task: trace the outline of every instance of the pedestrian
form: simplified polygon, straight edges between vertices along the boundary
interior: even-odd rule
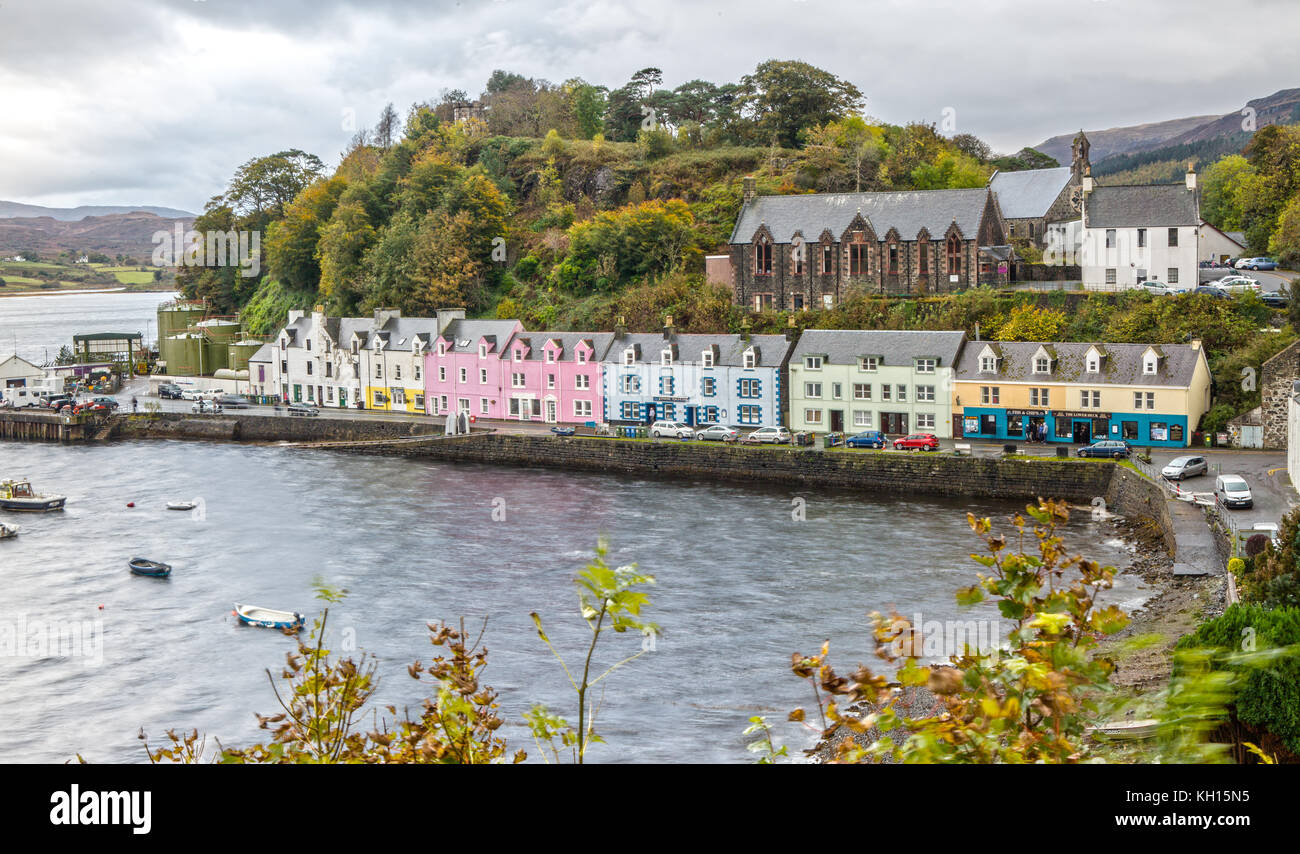
[[[133,413],[138,412],[138,399],[133,395],[132,402],[132,407]]]

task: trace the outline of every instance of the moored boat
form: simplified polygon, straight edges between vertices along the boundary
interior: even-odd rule
[[[0,523],[0,539],[5,539],[15,537],[20,533],[21,529],[19,526]]]
[[[171,573],[172,567],[167,564],[138,557],[129,560],[129,567],[132,572],[138,575],[153,577],[168,577]]]
[[[195,502],[185,501],[174,501],[166,503],[167,509],[181,511],[193,510],[196,506]]]
[[[305,616],[299,613],[265,608],[235,603],[235,614],[241,623],[252,626],[271,628],[297,630],[302,628],[305,622]]]
[[[19,511],[47,511],[63,509],[67,497],[61,495],[36,493],[28,480],[8,480],[0,481],[0,509]]]

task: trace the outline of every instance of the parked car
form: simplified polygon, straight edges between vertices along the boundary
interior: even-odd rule
[[[320,411],[314,407],[304,403],[296,402],[288,405],[287,410],[289,415],[294,416],[319,416]]]
[[[40,405],[53,409],[57,411],[64,406],[73,404],[74,400],[71,395],[53,395],[48,397],[40,398]]]
[[[726,443],[738,441],[739,437],[739,432],[734,428],[718,424],[720,425],[712,425],[701,430],[694,435],[696,439],[702,441],[721,441]]]
[[[100,403],[106,406],[111,410],[116,411],[119,407],[119,403],[113,397],[97,397],[92,400],[97,403]]]
[[[1249,291],[1258,292],[1260,288],[1257,279],[1242,275],[1229,275],[1209,284],[1219,287],[1229,293],[1241,293]]]
[[[1160,296],[1167,296],[1185,293],[1188,289],[1174,286],[1155,280],[1148,280],[1140,285],[1150,294]]]
[[[1211,284],[1204,284],[1197,287],[1191,292],[1198,295],[1204,295],[1222,299],[1231,299],[1230,294],[1224,288]]]
[[[1206,458],[1202,456],[1181,456],[1174,459],[1162,469],[1161,474],[1167,479],[1180,481],[1188,477],[1208,474],[1208,468]]]
[[[215,402],[226,408],[235,408],[237,409],[248,408],[252,405],[246,396],[234,394],[221,394],[215,400]]]
[[[743,443],[764,443],[787,444],[792,442],[793,437],[791,432],[786,427],[778,426],[759,427],[741,439]]]
[[[1283,309],[1288,307],[1290,300],[1288,295],[1274,291],[1260,294],[1261,301],[1266,305],[1272,308],[1279,308]]]
[[[1253,497],[1245,479],[1239,475],[1231,474],[1221,474],[1216,478],[1215,487],[1215,496],[1229,509],[1253,507]]]
[[[853,448],[870,448],[883,449],[886,445],[887,439],[883,432],[876,430],[867,430],[849,437],[845,441],[845,446]]]
[[[1262,257],[1245,258],[1238,260],[1233,267],[1236,269],[1265,270],[1277,270],[1277,264],[1272,258]]]
[[[689,425],[679,422],[663,420],[665,421],[655,421],[650,428],[651,437],[658,438],[666,437],[684,439],[694,438],[694,431]]]
[[[183,390],[180,386],[170,383],[164,383],[159,386],[158,393],[161,398],[168,399],[183,399]]]
[[[922,450],[937,451],[939,447],[938,437],[928,433],[914,433],[893,441],[894,450]]]
[[[1115,459],[1128,458],[1131,451],[1129,444],[1122,440],[1101,440],[1080,448],[1077,452],[1078,457],[1106,457]]]

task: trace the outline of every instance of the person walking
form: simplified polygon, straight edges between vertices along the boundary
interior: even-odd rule
[[[138,413],[138,399],[133,395],[132,402],[132,409],[133,413]]]

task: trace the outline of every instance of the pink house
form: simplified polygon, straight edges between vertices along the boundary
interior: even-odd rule
[[[430,347],[425,363],[426,411],[432,415],[445,415],[452,412],[465,411],[478,418],[505,418],[506,406],[502,383],[501,356],[507,343],[515,334],[523,331],[523,325],[517,320],[470,320],[458,319],[450,322]]]
[[[505,404],[503,417],[514,420],[534,420],[552,423],[585,424],[601,420],[603,416],[603,389],[602,362],[614,336],[610,333],[553,332],[528,333],[521,330],[510,339],[501,354],[501,385]]]

